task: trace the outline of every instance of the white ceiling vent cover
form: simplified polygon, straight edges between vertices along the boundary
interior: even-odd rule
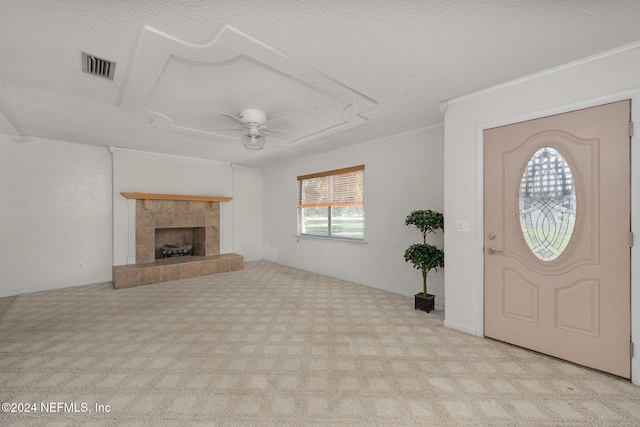
[[[113,80],[115,69],[116,63],[105,59],[101,58],[82,52],[82,71],[86,73],[111,80]]]

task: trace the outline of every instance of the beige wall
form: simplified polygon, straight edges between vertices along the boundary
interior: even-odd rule
[[[477,335],[483,335],[482,274],[483,255],[482,250],[482,133],[483,129],[614,101],[620,99],[629,99],[640,86],[640,47],[632,46],[566,66],[481,93],[451,101],[445,116],[444,154],[445,172],[444,184],[446,225],[445,242],[447,269],[445,288],[447,300],[445,325]],[[640,303],[636,273],[632,286],[634,291],[633,326],[636,342],[640,341]],[[456,220],[470,220],[471,228],[468,233],[455,232]],[[637,173],[640,165],[634,160],[634,184],[640,184]],[[633,209],[634,224],[638,223],[639,210]],[[640,373],[636,357],[636,382]],[[631,188],[636,198],[637,190],[635,186]]]

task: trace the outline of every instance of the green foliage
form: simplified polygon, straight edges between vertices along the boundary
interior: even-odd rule
[[[414,210],[405,218],[405,225],[411,227],[416,227],[423,235],[423,243],[410,246],[405,252],[404,258],[406,262],[411,262],[415,268],[422,271],[423,281],[423,294],[427,297],[427,275],[430,270],[437,270],[444,267],[444,251],[437,247],[426,242],[426,236],[438,230],[444,230],[444,219],[441,213],[430,210]]]
[[[434,245],[422,243],[423,244],[415,244],[411,246],[406,250],[404,255],[405,261],[413,263],[414,268],[426,271],[433,269],[436,271],[440,268],[444,268],[444,251]]]
[[[427,234],[431,233],[444,228],[444,221],[443,214],[441,213],[430,210],[414,210],[405,218],[405,226],[415,226],[423,235],[423,243],[426,243],[426,238]]]

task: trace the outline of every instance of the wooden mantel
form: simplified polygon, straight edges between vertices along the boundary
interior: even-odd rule
[[[148,210],[148,200],[161,200],[184,201],[191,201],[210,202],[212,209],[215,202],[229,202],[233,197],[219,196],[208,196],[186,195],[162,194],[127,192],[122,192],[121,194],[128,199],[144,200],[144,208]]]

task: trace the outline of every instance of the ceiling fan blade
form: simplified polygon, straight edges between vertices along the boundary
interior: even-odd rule
[[[282,132],[276,131],[269,129],[265,129],[267,130],[262,130],[262,133],[266,135],[280,135],[286,137],[293,138],[296,136]]]
[[[260,125],[261,127],[270,128],[278,127],[280,126],[284,126],[290,123],[290,121],[283,117],[279,117],[281,118],[277,118],[269,120],[265,122]]]
[[[205,131],[212,132],[245,132],[247,128],[220,128],[202,127],[197,128]]]
[[[272,140],[278,141],[281,142],[287,142],[295,139],[296,137],[278,132],[262,132],[262,136],[263,134],[267,139],[267,141]]]
[[[241,119],[234,116],[230,114],[222,112],[218,113],[238,123],[244,127],[245,128],[247,127],[246,123],[241,120]]]

